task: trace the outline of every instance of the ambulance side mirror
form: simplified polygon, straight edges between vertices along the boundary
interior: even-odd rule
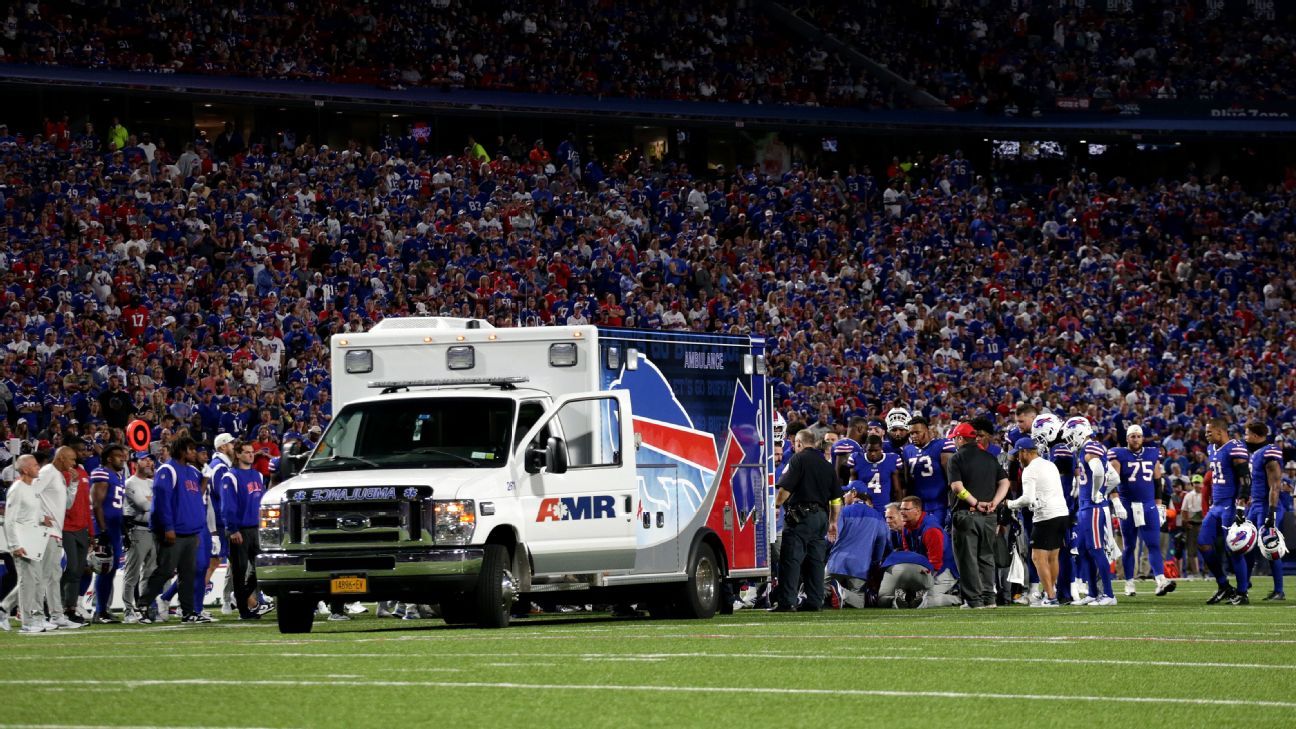
[[[565,442],[562,438],[555,436],[551,436],[548,440],[546,445],[545,454],[547,469],[550,473],[557,474],[564,474],[568,469],[568,454]]]
[[[568,456],[565,443],[562,438],[550,435],[543,449],[533,443],[526,451],[524,467],[529,474],[537,474],[543,469],[547,468],[548,472],[556,474],[566,473],[568,466]]]

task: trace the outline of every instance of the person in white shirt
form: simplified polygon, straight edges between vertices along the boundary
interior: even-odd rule
[[[1203,521],[1202,500],[1201,490],[1205,479],[1199,474],[1194,474],[1190,480],[1190,489],[1185,492],[1178,513],[1179,522],[1184,533],[1187,547],[1184,561],[1181,572],[1184,577],[1200,577],[1202,573],[1198,560],[1197,538]]]
[[[123,583],[122,596],[125,609],[123,622],[127,624],[138,623],[142,608],[137,603],[137,587],[155,570],[157,553],[153,534],[149,526],[152,512],[154,463],[153,456],[147,451],[135,453],[136,465],[135,474],[125,481],[126,497],[123,508],[129,539]]]
[[[47,525],[43,506],[33,484],[40,468],[34,456],[25,454],[19,456],[14,462],[18,475],[7,493],[3,539],[3,543],[14,559],[18,580],[14,590],[22,615],[21,634],[41,633],[46,630],[44,617],[41,613],[45,596],[44,592],[45,584],[39,574],[41,562],[33,551],[39,547],[31,543],[31,537]],[[8,608],[0,607],[0,629],[10,630]]]
[[[1039,455],[1036,445],[1030,436],[1023,436],[1016,441],[1009,456],[1015,456],[1022,467],[1022,496],[1006,501],[1010,509],[1029,508],[1035,521],[1031,536],[1032,560],[1038,572],[1043,597],[1037,607],[1057,607],[1056,584],[1059,566],[1059,553],[1069,526],[1069,513],[1058,469],[1054,464]]]
[[[82,625],[68,620],[64,612],[61,587],[63,550],[62,539],[64,520],[69,500],[69,488],[65,474],[74,470],[77,464],[76,450],[67,446],[61,446],[55,453],[53,460],[40,469],[34,483],[35,490],[39,496],[44,512],[43,524],[48,530],[46,550],[40,563],[38,579],[42,580],[46,606],[47,630],[50,624],[60,629],[77,629]]]

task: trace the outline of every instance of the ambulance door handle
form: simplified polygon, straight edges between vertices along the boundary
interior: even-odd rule
[[[624,497],[624,511],[626,518],[628,521],[632,519],[632,496],[627,493]]]

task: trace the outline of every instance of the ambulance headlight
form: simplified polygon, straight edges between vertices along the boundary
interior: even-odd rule
[[[439,545],[462,546],[471,543],[476,525],[476,514],[474,502],[470,500],[452,500],[450,501],[435,501],[433,505],[431,530],[433,534],[435,544]]]
[[[555,343],[550,345],[549,352],[549,364],[554,367],[569,367],[577,365],[577,349],[575,343],[567,342],[569,343]]]
[[[350,350],[345,353],[344,359],[346,372],[349,374],[359,374],[372,372],[373,368],[373,352],[369,349],[362,349],[360,350]]]
[[[447,351],[447,367],[451,370],[461,370],[473,368],[475,364],[475,351],[473,346],[467,345],[449,347]]]
[[[263,505],[260,510],[260,524],[259,528],[260,546],[261,551],[269,551],[282,550],[283,546],[282,513],[281,507],[277,505]]]

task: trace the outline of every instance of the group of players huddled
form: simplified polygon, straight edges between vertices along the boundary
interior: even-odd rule
[[[1127,427],[1124,447],[1109,447],[1100,440],[1091,422],[1083,416],[1064,417],[1024,403],[1016,409],[1015,425],[1007,431],[1005,441],[1010,447],[1029,437],[1039,455],[1054,464],[1061,479],[1070,521],[1059,556],[1055,585],[1041,592],[1034,565],[1029,566],[1030,591],[1020,601],[1045,607],[1063,604],[1104,606],[1117,604],[1112,583],[1113,563],[1121,561],[1128,595],[1135,595],[1136,543],[1143,543],[1159,597],[1175,590],[1176,582],[1167,578],[1160,534],[1164,520],[1162,454],[1137,424]],[[1250,580],[1258,559],[1269,560],[1275,588],[1266,599],[1284,599],[1282,557],[1287,551],[1280,527],[1286,513],[1292,509],[1292,494],[1282,489],[1282,452],[1269,440],[1269,427],[1260,421],[1246,425],[1244,438],[1231,438],[1228,421],[1216,417],[1207,426],[1209,500],[1197,541],[1202,559],[1219,586],[1207,604],[1248,605]],[[917,496],[927,517],[950,533],[951,493],[946,469],[956,450],[952,438],[940,437],[927,418],[897,407],[886,413],[885,423],[852,418],[844,438],[830,431],[823,436],[847,498],[866,501],[881,513],[904,496]],[[984,417],[970,420],[979,446],[1002,460],[1012,475],[1013,489],[1020,489],[1021,469],[994,440],[994,424]],[[1015,515],[1030,538],[1032,513],[1024,508]],[[787,424],[776,416],[776,431]],[[1224,568],[1227,556],[1234,583]]]

